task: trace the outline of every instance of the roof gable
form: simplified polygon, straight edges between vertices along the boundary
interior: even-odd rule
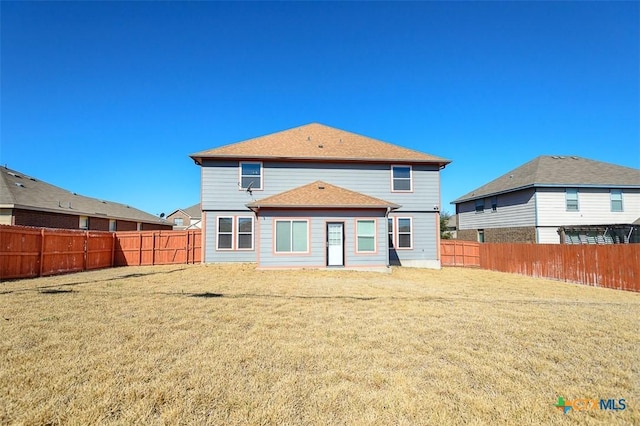
[[[436,163],[443,165],[450,164],[449,160],[364,136],[316,123],[306,125],[228,145],[195,153],[190,156],[200,165],[202,160],[208,158],[217,158],[268,159],[292,160],[374,161],[397,162]]]
[[[530,187],[609,187],[618,188],[627,187],[640,188],[640,170],[604,162],[597,161],[575,156],[539,156],[517,168],[512,170],[490,182],[460,197],[452,202],[453,204]]]
[[[391,208],[393,209],[401,207],[396,204],[320,181],[316,181],[248,204],[246,205],[251,208]]]
[[[87,197],[50,184],[5,167],[0,167],[0,206],[7,208],[20,208],[30,210],[44,211],[81,216],[103,217],[149,223],[164,223],[161,219],[153,215],[124,204]]]

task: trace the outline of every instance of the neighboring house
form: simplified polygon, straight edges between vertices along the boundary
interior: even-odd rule
[[[184,209],[178,209],[167,216],[167,222],[172,224],[174,230],[197,229],[201,229],[201,223],[202,213],[200,203]]]
[[[640,217],[640,170],[574,156],[540,156],[453,201],[458,219],[457,239],[493,242],[571,243],[580,242],[615,242],[616,229],[632,230],[629,225]],[[581,238],[586,229],[590,229],[592,240]],[[600,232],[601,239],[593,232]],[[619,242],[625,242],[624,238],[618,238]],[[634,241],[632,236],[625,241]]]
[[[451,161],[324,125],[314,123],[249,140],[196,153],[191,156],[201,168],[204,262],[256,262],[260,268],[315,268],[336,267],[359,268],[385,268],[390,264],[439,268],[440,170]]]
[[[3,167],[0,170],[0,224],[44,227],[55,228],[109,231],[150,230],[172,229],[170,225],[153,215],[123,204],[86,197],[55,186],[13,170]]]

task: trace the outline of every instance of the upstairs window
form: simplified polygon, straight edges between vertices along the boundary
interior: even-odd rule
[[[117,228],[116,224],[116,220],[114,219],[110,219],[109,222],[109,231],[111,232],[115,232]]]
[[[491,199],[491,206],[493,212],[497,211],[497,196],[493,196]]]
[[[245,190],[249,189],[254,190],[262,190],[262,163],[258,162],[240,162],[240,183],[241,189]]]
[[[183,226],[183,218],[181,218],[177,217],[179,218],[174,218],[174,225],[179,226]]]
[[[408,192],[412,191],[412,170],[411,166],[391,166],[392,174],[392,192]]]
[[[479,213],[482,212],[484,212],[484,199],[477,199],[479,200],[475,200],[475,211]]]
[[[566,195],[566,211],[579,211],[578,194],[578,190],[574,188],[568,188],[567,187],[565,197]]]
[[[623,205],[622,190],[620,189],[613,189],[610,191],[611,207],[611,211],[614,212],[622,212],[623,210]]]

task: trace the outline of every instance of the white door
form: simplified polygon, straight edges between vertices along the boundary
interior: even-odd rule
[[[344,264],[343,229],[344,223],[327,223],[327,266],[343,266]]]

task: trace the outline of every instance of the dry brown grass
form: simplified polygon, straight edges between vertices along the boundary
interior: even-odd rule
[[[252,265],[177,266],[121,268],[0,284],[0,423],[49,424],[61,423],[244,424],[597,424],[615,423],[640,424],[640,360],[639,345],[640,294],[588,287],[479,270],[449,268],[439,271],[397,268],[390,274],[337,271],[256,271]],[[566,398],[626,398],[628,408],[620,412],[571,412],[565,415],[552,406],[560,395]]]

